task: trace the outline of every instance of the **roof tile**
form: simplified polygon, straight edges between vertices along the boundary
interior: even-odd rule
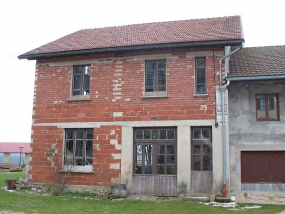
[[[256,47],[244,48],[231,56],[230,63],[230,72],[228,77],[247,77],[262,76],[285,75],[285,45],[283,46],[276,46]]]
[[[222,41],[243,39],[243,35],[240,16],[232,16],[228,17],[224,17],[203,19],[197,19],[177,21],[162,22],[111,27],[81,30],[66,36],[35,49],[20,56],[50,53],[55,53],[68,51],[72,51],[96,49],[133,46],[144,45],[177,43],[207,41]]]

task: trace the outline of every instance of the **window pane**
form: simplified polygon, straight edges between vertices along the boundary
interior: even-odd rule
[[[87,130],[87,134],[86,139],[93,139],[93,130]]]
[[[160,139],[166,139],[166,130],[160,130]]]
[[[210,129],[202,129],[202,139],[210,139]]]
[[[158,145],[157,148],[157,154],[165,154],[165,146],[163,145]]]
[[[68,165],[73,165],[73,150],[74,152],[73,147],[73,140],[67,140],[66,143],[65,159],[65,164]]]
[[[147,71],[146,74],[146,91],[154,91],[154,71]]]
[[[136,139],[143,139],[143,130],[136,130],[135,135],[136,135]]]
[[[203,169],[204,171],[208,171],[211,170],[210,165],[211,167],[210,156],[208,155],[204,155],[203,158]]]
[[[206,93],[206,86],[204,85],[197,85],[197,93]]]
[[[81,140],[77,140],[76,143],[76,149],[75,154],[76,158],[81,157],[82,157],[83,153],[83,141]]]
[[[165,91],[166,89],[166,71],[164,70],[158,70],[158,85],[157,83],[158,87],[158,91]]]
[[[146,167],[145,165],[145,174],[152,174],[152,166],[151,165],[147,165]]]
[[[92,165],[93,148],[93,141],[86,141],[86,161],[85,165]]]
[[[136,154],[138,154],[142,155],[142,150],[143,152],[142,147],[143,149],[142,145],[137,145],[136,148]]]
[[[197,80],[197,84],[205,84],[206,80],[206,73],[204,68],[197,68],[197,78],[196,76]]]
[[[83,129],[77,129],[76,132],[76,139],[83,139]]]
[[[175,162],[175,156],[173,155],[168,155],[167,158],[167,164],[174,164]]]
[[[265,102],[265,95],[258,95],[257,97],[256,95],[257,109],[257,118],[260,120],[266,120]]]
[[[202,59],[196,59],[196,67],[205,67],[206,65],[206,59],[204,58],[200,58]]]
[[[142,165],[142,155],[137,155],[136,162],[136,164],[141,165]]]
[[[84,85],[83,89],[87,90],[85,89],[89,90],[90,84],[90,66],[85,66],[84,69]]]
[[[175,139],[174,130],[167,130],[167,138],[170,139]]]
[[[146,62],[146,70],[153,69],[155,69],[155,65],[154,62]]]
[[[144,139],[150,139],[151,138],[150,133],[152,131],[148,130],[144,130]]]
[[[152,164],[152,155],[145,155],[145,164]]]
[[[158,165],[157,169],[157,173],[160,174],[165,174],[164,171],[164,165]]]
[[[73,91],[73,95],[80,95],[80,90],[76,91]]]
[[[165,162],[165,158],[164,157],[166,156],[162,155],[158,155],[157,158],[157,164],[164,164]]]
[[[83,141],[81,140],[77,140],[76,143],[75,158],[75,165],[84,165],[83,162]]]
[[[203,154],[211,154],[211,148],[207,145],[203,145]]]
[[[167,174],[175,174],[175,169],[174,165],[167,165]]]
[[[165,61],[161,61],[159,62],[158,63],[158,69],[165,69],[166,67],[166,62]]]
[[[193,138],[196,139],[201,139],[201,129],[193,129]]]
[[[74,75],[81,75],[82,71],[82,67],[81,66],[79,67],[74,67]]]
[[[74,75],[74,80],[73,89],[76,90],[80,90],[81,86],[81,75]]]
[[[194,148],[193,154],[201,154],[200,147],[200,145],[195,145]]]
[[[142,166],[136,165],[135,170],[135,174],[142,174]]]
[[[167,148],[167,154],[174,154],[174,145],[168,145]]]
[[[67,129],[66,132],[66,139],[73,139],[73,130],[71,129]]]
[[[200,155],[195,155],[194,158],[194,170],[201,170],[200,163]]]
[[[145,148],[145,154],[152,154],[152,145],[146,145]]]
[[[158,139],[158,130],[152,130],[152,139]]]
[[[274,120],[278,119],[277,104],[277,96],[275,95],[268,95],[268,115],[270,120],[271,120],[275,119]]]

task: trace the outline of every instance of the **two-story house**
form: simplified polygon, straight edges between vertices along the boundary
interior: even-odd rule
[[[29,181],[33,183],[55,183],[54,170],[64,174],[72,165],[72,175],[68,181],[68,189],[80,185],[97,187],[108,191],[111,185],[121,183],[126,185],[129,194],[138,194],[162,196],[170,196],[205,193],[225,194],[229,178],[227,108],[227,94],[225,80],[230,46],[241,47],[244,41],[240,16],[165,22],[81,30],[35,49],[19,56],[20,59],[36,60],[36,66],[31,149],[30,158]]]
[[[269,46],[267,47],[261,47],[245,48],[239,51],[231,57],[230,64],[230,72],[227,79],[231,82],[228,87],[229,93],[229,98],[230,158],[230,188],[232,192],[247,191],[285,191],[285,124],[284,120],[285,114],[285,46]]]

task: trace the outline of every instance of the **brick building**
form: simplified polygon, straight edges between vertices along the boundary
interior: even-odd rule
[[[37,60],[34,99],[32,137],[30,158],[29,181],[33,183],[56,183],[54,172],[63,173],[72,167],[73,173],[68,182],[69,188],[81,185],[108,189],[112,184],[125,183],[129,194],[137,194],[167,196],[185,195],[197,193],[212,193],[221,194],[229,178],[228,160],[224,163],[223,153],[228,157],[228,144],[222,141],[224,135],[228,143],[228,127],[221,124],[226,125],[227,118],[222,116],[222,109],[227,113],[227,98],[222,108],[221,92],[220,87],[224,85],[228,61],[222,57],[230,53],[230,46],[240,46],[244,42],[240,16],[154,23],[81,30],[19,56],[20,59]]]

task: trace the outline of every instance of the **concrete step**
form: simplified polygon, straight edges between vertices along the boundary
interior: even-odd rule
[[[214,201],[222,203],[227,203],[231,202],[231,198],[229,197],[216,197],[216,200]]]
[[[210,200],[211,199],[207,196],[186,196],[185,200],[187,201],[200,202],[209,202]]]

